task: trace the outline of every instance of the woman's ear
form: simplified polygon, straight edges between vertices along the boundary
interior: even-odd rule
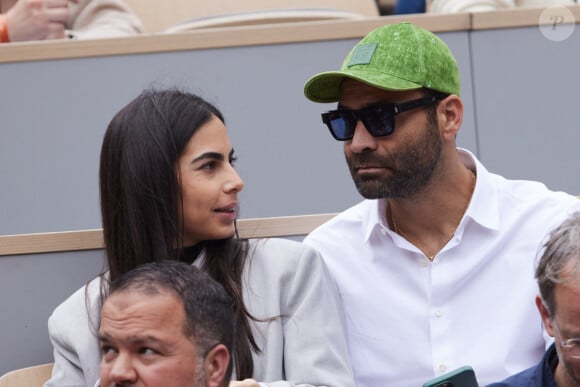
[[[442,137],[447,140],[455,140],[457,134],[462,124],[463,112],[463,104],[460,98],[456,95],[453,94],[440,101],[437,107],[437,116],[440,132]]]
[[[230,360],[230,352],[224,344],[218,344],[208,352],[204,360],[204,366],[206,381],[206,385],[209,387],[217,387],[226,386],[229,384],[229,380],[225,381]]]
[[[540,296],[541,295],[537,295],[535,301],[539,312],[543,322],[544,327],[549,335],[553,337],[554,337],[554,331],[553,324],[550,312],[549,311]]]

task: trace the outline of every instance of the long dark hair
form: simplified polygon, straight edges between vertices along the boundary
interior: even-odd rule
[[[176,164],[187,143],[195,132],[215,116],[224,122],[224,118],[217,108],[198,96],[171,88],[171,90],[146,90],[115,115],[108,127],[104,137],[100,160],[100,194],[103,231],[109,271],[109,280],[113,281],[126,272],[144,263],[174,259],[181,255],[182,245],[180,212],[181,192],[177,175]],[[252,351],[259,352],[250,325],[250,319],[254,319],[243,304],[241,278],[248,252],[248,241],[236,237],[204,242],[205,261],[203,269],[224,287],[234,302],[235,319],[234,360],[237,377],[241,379],[252,377],[253,371]]]

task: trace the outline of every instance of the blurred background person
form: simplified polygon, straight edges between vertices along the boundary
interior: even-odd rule
[[[0,0],[0,39],[1,43],[25,41],[72,38],[86,39],[136,35],[143,32],[143,27],[140,20],[122,0]]]
[[[576,3],[574,0],[427,0],[427,11],[433,13],[449,13],[472,12],[494,11],[504,9],[510,9],[522,7],[546,7],[556,5],[572,5]]]

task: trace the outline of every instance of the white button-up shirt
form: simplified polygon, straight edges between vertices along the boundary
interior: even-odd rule
[[[349,349],[358,387],[418,387],[431,378],[464,365],[473,366],[481,386],[499,380],[538,363],[548,343],[534,300],[538,291],[534,276],[535,258],[547,233],[579,205],[577,198],[568,194],[549,191],[543,184],[527,181],[514,181],[489,173],[470,152],[458,150],[467,167],[476,171],[477,178],[475,190],[469,206],[452,238],[431,262],[412,244],[401,236],[391,231],[386,220],[386,200],[366,200],[345,211],[311,233],[304,242],[320,251],[336,281],[343,301],[348,330]]]

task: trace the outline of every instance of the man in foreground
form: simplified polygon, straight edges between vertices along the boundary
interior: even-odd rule
[[[233,313],[230,301],[222,286],[194,266],[175,261],[165,261],[160,263],[145,264],[127,273],[111,284],[110,292],[103,304],[99,337],[102,353],[100,369],[100,386],[114,387],[119,386],[177,387],[223,387],[228,385],[231,373],[230,356],[233,334]]]
[[[580,387],[580,212],[574,214],[560,226],[552,232],[536,269],[536,277],[540,292],[536,297],[536,304],[545,328],[549,335],[555,338],[554,343],[549,347],[540,363],[499,383],[493,384],[488,387]]]

